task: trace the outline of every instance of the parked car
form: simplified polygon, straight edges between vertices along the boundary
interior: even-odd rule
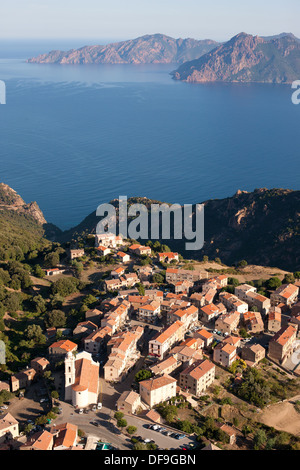
[[[83,409],[79,409],[78,412],[78,414],[83,414]]]
[[[168,430],[166,430],[166,429],[161,427],[158,431],[158,432],[163,433]]]
[[[92,411],[96,411],[97,410],[97,406],[95,405],[92,406]]]
[[[96,421],[91,421],[90,424],[92,424],[94,426],[99,427],[100,425],[100,423]]]
[[[100,410],[102,409],[102,403],[98,403],[97,405],[97,409]]]
[[[182,434],[178,434],[174,437],[179,440],[181,439],[184,439],[186,436]]]

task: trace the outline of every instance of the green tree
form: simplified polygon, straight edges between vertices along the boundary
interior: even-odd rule
[[[59,254],[56,252],[51,252],[47,254],[46,254],[44,258],[44,263],[45,267],[49,268],[53,268],[57,266],[59,264],[60,260]]]
[[[144,296],[145,294],[145,288],[143,284],[140,283],[136,285],[137,289],[138,289],[139,295]]]
[[[45,271],[41,268],[42,267],[38,264],[34,266],[33,271],[33,275],[38,278],[44,278],[45,276]]]
[[[267,436],[265,431],[261,429],[259,429],[255,434],[253,440],[254,449],[257,450],[261,450],[264,445],[266,444],[267,440]]]
[[[283,284],[293,284],[295,282],[295,278],[293,274],[289,273],[285,275],[283,280]]]
[[[232,287],[237,287],[240,283],[238,279],[237,278],[229,277],[228,280],[228,284],[234,286]]]
[[[53,295],[58,294],[63,297],[66,297],[78,291],[80,285],[79,284],[79,280],[73,277],[64,277],[66,278],[61,278],[54,282],[51,287],[52,293]]]
[[[127,422],[126,419],[122,418],[121,420],[120,418],[117,422],[117,427],[121,428],[125,428],[127,426]]]
[[[164,278],[161,274],[157,273],[152,276],[152,282],[155,283],[160,284],[164,283],[165,279]]]
[[[64,312],[60,310],[54,310],[52,311],[47,313],[45,317],[45,324],[47,328],[51,328],[54,327],[56,328],[65,327],[66,323],[66,317]]]
[[[282,284],[281,280],[277,277],[271,277],[266,283],[266,285],[267,289],[274,290],[275,290],[282,285]]]
[[[147,445],[141,442],[136,442],[133,446],[133,450],[148,450],[147,446],[145,446]]]
[[[41,295],[37,295],[32,299],[34,306],[35,310],[38,314],[45,313],[47,308],[46,306],[46,302],[42,296]]]
[[[62,306],[64,301],[64,297],[59,294],[55,294],[55,295],[50,296],[50,302],[49,304],[50,308],[55,309],[60,309]]]
[[[32,340],[36,343],[41,344],[45,344],[46,340],[46,339],[40,326],[35,324],[31,325],[30,325],[25,329],[24,333],[26,337],[28,340]]]
[[[88,306],[90,308],[96,305],[94,304],[97,304],[98,300],[96,297],[90,294],[83,299],[83,304]]]
[[[132,435],[136,433],[137,429],[135,426],[128,426],[127,429],[128,434]]]
[[[15,313],[20,310],[22,310],[22,296],[18,293],[9,293],[6,298],[4,302],[4,304],[6,308],[7,311],[11,313]]]
[[[43,415],[39,416],[35,421],[35,424],[38,425],[42,426],[47,424],[48,420],[46,416],[47,415]]]
[[[243,268],[247,266],[248,266],[248,262],[246,260],[242,260],[238,262],[238,267]]]
[[[33,424],[29,423],[27,424],[26,424],[24,428],[24,432],[26,435],[30,434],[33,428]]]
[[[9,401],[13,396],[13,394],[6,390],[1,390],[0,393],[0,405],[1,407],[4,403]]]
[[[137,383],[141,381],[146,380],[152,377],[152,373],[151,371],[142,369],[135,375],[135,382],[137,382]]]

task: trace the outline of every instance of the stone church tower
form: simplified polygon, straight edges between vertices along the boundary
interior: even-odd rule
[[[72,352],[68,352],[68,353],[65,359],[65,400],[67,401],[71,401],[72,399],[72,385],[74,384],[75,380],[75,356]]]

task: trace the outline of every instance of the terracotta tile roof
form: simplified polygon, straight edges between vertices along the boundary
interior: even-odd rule
[[[277,321],[281,323],[281,312],[279,312],[275,310],[269,313],[269,319],[267,320],[272,321]]]
[[[78,428],[76,425],[69,423],[64,423],[66,424],[59,425],[52,428],[51,427],[51,432],[56,433],[58,430],[58,433],[55,438],[54,443],[54,448],[61,446],[66,447],[64,448],[69,448],[73,447],[77,440],[77,434]]]
[[[228,435],[230,436],[234,435],[235,437],[236,433],[236,432],[231,426],[224,424],[219,423],[218,426],[220,429]]]
[[[152,409],[152,410],[149,411],[146,415],[146,417],[154,422],[159,423],[161,421],[161,417],[159,413]]]
[[[219,310],[217,306],[213,304],[210,304],[200,308],[201,312],[209,316],[210,315],[214,314],[219,312]]]
[[[175,366],[177,363],[178,362],[174,356],[173,355],[164,360],[155,364],[155,365],[151,367],[151,369],[155,374],[159,373],[163,373],[162,372],[170,367]]]
[[[288,325],[290,326],[285,326],[278,331],[270,341],[271,342],[276,342],[279,344],[283,346],[294,336],[297,331],[297,327],[292,325]]]
[[[195,379],[196,380],[198,380],[215,368],[214,364],[208,360],[207,359],[201,362],[197,362],[194,364],[185,369],[182,373],[184,375],[189,375]]]
[[[235,336],[227,336],[229,337],[225,338],[223,342],[226,343],[230,344],[235,345],[242,340],[240,339],[242,338]]]
[[[97,393],[98,389],[99,373],[99,366],[91,363],[91,361],[85,358],[82,358],[75,361],[75,381],[73,385],[72,384],[72,389],[77,392],[82,391],[88,390],[92,393]]]
[[[47,430],[36,433],[30,437],[22,447],[31,447],[35,449],[36,450],[45,451],[49,449],[49,447],[53,441],[53,435],[47,431],[45,431]]]
[[[174,323],[163,332],[159,334],[160,335],[153,339],[156,339],[154,340],[162,344],[169,338],[177,331],[183,326],[183,323],[179,321],[177,321]]]
[[[173,383],[176,383],[176,379],[173,378],[167,375],[164,375],[164,376],[146,380],[140,382],[140,385],[145,388],[149,391],[156,390],[163,387]]]
[[[0,415],[0,430],[3,430],[7,428],[18,424],[18,421],[9,413],[5,413],[4,415]]]
[[[160,304],[157,302],[153,301],[153,302],[150,303],[152,304],[143,305],[139,307],[140,309],[145,310],[155,311],[159,308]]]
[[[276,290],[275,294],[278,294],[283,297],[287,299],[294,295],[295,295],[295,293],[299,292],[299,287],[296,286],[292,284],[287,284],[289,285],[284,285],[280,287]]]
[[[211,339],[213,336],[214,335],[210,332],[204,329],[200,329],[202,330],[197,330],[197,332],[195,332],[206,339]]]
[[[59,341],[54,343],[50,346],[51,350],[53,348],[59,348],[63,349],[67,352],[73,351],[73,350],[77,349],[77,344],[76,344],[69,340],[61,340]]]
[[[34,363],[36,363],[40,365],[45,367],[45,366],[49,365],[49,361],[45,358],[43,357],[39,357],[31,360],[31,366]]]
[[[140,395],[137,393],[133,391],[124,391],[120,397],[119,397],[118,401],[123,401],[131,405],[135,404],[136,402],[140,400]]]
[[[228,343],[225,344],[221,346],[223,347],[219,348],[221,349],[229,355],[234,354],[232,353],[236,352],[236,347]]]
[[[167,268],[166,273],[169,274],[176,274],[178,273],[178,269],[174,268]]]

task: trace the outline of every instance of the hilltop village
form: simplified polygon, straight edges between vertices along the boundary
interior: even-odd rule
[[[0,371],[0,449],[33,450],[85,449],[93,450],[195,449],[199,450],[300,449],[300,343],[297,339],[300,322],[299,273],[287,273],[274,268],[250,267],[244,259],[232,267],[224,266],[219,258],[211,262],[206,256],[201,262],[187,260],[158,242],[148,242],[144,245],[109,233],[101,235],[87,235],[63,246],[52,244],[39,252],[26,254],[26,259],[2,261],[0,270],[1,312],[0,336],[2,347],[2,363]],[[276,421],[285,411],[290,420]]]

